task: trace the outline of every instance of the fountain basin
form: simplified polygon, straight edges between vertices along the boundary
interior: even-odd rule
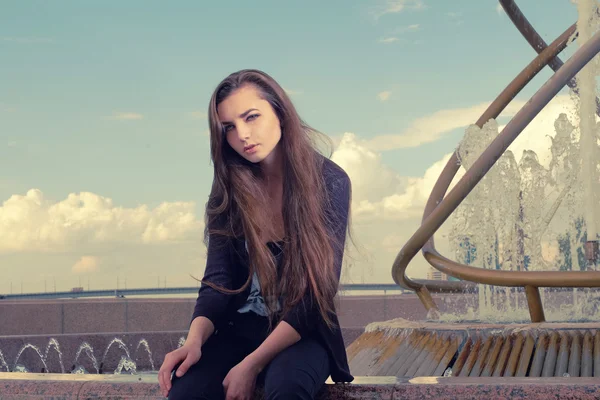
[[[454,378],[432,377],[401,378],[391,377],[358,377],[352,384],[338,385],[329,382],[317,398],[321,400],[336,399],[372,399],[393,400],[424,398],[446,398],[493,399],[497,398],[558,399],[597,399],[600,395],[600,380],[593,378]],[[14,373],[0,373],[0,393],[2,400],[27,400],[40,399],[51,400],[100,399],[156,400],[163,398],[155,375],[93,375]],[[263,399],[262,392],[258,389],[254,399],[259,400]]]
[[[419,376],[478,377],[600,377],[600,322],[575,323],[565,322],[514,324],[419,322],[397,319],[368,325],[362,335],[347,348],[352,374],[363,376],[393,376],[410,378]]]

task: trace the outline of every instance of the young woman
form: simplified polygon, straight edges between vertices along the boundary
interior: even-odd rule
[[[162,392],[171,399],[251,399],[257,383],[264,387],[265,399],[313,399],[330,375],[333,382],[351,382],[353,378],[349,370],[345,349],[334,305],[339,282],[349,216],[351,185],[347,173],[318,151],[312,136],[317,133],[302,121],[284,90],[269,75],[257,70],[242,70],[230,75],[217,86],[210,100],[209,118],[214,179],[206,210],[207,264],[185,344],[166,355],[158,377]]]

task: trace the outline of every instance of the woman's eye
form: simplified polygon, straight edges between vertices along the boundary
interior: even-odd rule
[[[255,119],[260,115],[256,114],[253,114],[249,116],[248,115],[247,120],[251,120]]]
[[[225,132],[229,131],[229,130],[232,126],[230,125],[228,125],[224,127],[223,130]]]

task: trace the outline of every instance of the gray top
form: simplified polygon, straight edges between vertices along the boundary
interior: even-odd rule
[[[260,283],[256,272],[254,272],[252,278],[251,286],[251,290],[246,302],[244,306],[243,306],[237,310],[240,313],[246,313],[251,311],[261,316],[268,317],[268,311],[263,297],[261,291]],[[278,266],[281,258],[281,252],[278,254],[275,253],[273,247],[277,246],[270,247],[276,258],[276,262]],[[277,312],[281,309],[280,303],[278,300],[277,305]],[[245,242],[246,253],[248,251],[247,242]]]

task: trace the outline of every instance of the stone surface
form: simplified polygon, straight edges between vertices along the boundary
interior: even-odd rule
[[[100,301],[75,301],[63,304],[63,333],[85,333],[108,332],[126,332],[126,322],[127,318],[126,309],[126,302],[101,302]]]
[[[0,300],[0,336],[73,333],[137,332],[179,331],[188,329],[195,302],[195,298],[169,298],[165,299],[147,298],[99,298],[95,299],[83,298],[79,299],[36,300]],[[425,319],[426,312],[416,295],[410,294],[381,296],[340,296],[338,300],[338,316],[342,327],[351,328],[363,327],[372,322],[400,318],[416,321]],[[458,312],[466,311],[467,303],[472,300],[464,295],[433,296],[442,310],[450,307]]]
[[[423,377],[408,379],[397,379],[393,377],[358,377],[352,384],[336,385],[329,382],[318,397],[319,400],[360,399],[400,400],[409,399],[480,399],[485,400],[514,398],[541,399],[596,399],[600,397],[600,381],[596,378],[445,378]],[[112,399],[147,400],[164,399],[159,388],[156,375],[117,376],[111,375],[36,374],[9,373],[0,373],[0,398],[4,400],[30,400]],[[262,397],[259,391],[254,399],[260,400]]]
[[[7,302],[0,299],[0,335],[8,335],[31,334],[46,333],[53,334],[63,332],[63,309],[61,304],[53,302],[46,302],[42,301],[32,302]]]

